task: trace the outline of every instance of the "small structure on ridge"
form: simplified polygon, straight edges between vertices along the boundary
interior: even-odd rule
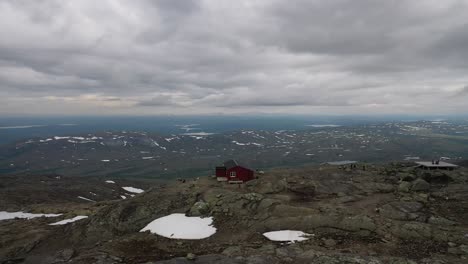
[[[419,166],[417,167],[422,168],[428,170],[440,169],[445,170],[452,170],[458,167],[457,165],[453,164],[438,160],[434,160],[430,161],[422,161],[414,162]]]
[[[216,177],[218,181],[225,181],[231,183],[243,183],[250,180],[254,179],[254,171],[250,169],[240,165],[234,160],[229,160],[225,162],[223,166],[216,167]]]

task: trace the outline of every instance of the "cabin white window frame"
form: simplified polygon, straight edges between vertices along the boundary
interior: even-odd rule
[[[237,171],[231,171],[230,174],[230,178],[234,178],[237,177],[236,172]]]

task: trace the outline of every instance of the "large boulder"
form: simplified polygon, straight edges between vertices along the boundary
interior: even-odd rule
[[[414,174],[406,172],[401,172],[403,173],[399,173],[398,172],[397,177],[399,177],[401,181],[406,181],[410,182],[415,180],[417,176]]]
[[[401,192],[403,192],[408,193],[410,190],[412,185],[411,182],[406,181],[402,181],[399,185],[398,187],[398,191]]]
[[[430,184],[426,181],[420,178],[413,181],[411,189],[413,191],[428,191],[430,188]]]
[[[310,181],[301,181],[297,182],[288,182],[288,184],[287,189],[290,191],[303,198],[310,198],[314,196],[316,192],[316,187],[314,183]]]
[[[446,184],[453,181],[453,179],[449,174],[449,172],[435,171],[430,173],[428,172],[424,173],[422,178],[428,182],[438,184]]]
[[[249,181],[248,184],[254,187],[256,192],[262,194],[270,194],[279,193],[285,190],[286,183],[282,180],[278,181],[259,181],[255,180],[255,183],[256,184],[251,184]],[[254,182],[254,181],[250,181],[253,182]]]
[[[318,228],[341,230],[347,232],[354,232],[357,234],[365,236],[369,235],[376,230],[376,225],[373,219],[367,216],[363,215],[350,216],[346,217],[331,215],[309,214],[311,215],[288,217],[270,218],[258,224],[267,230],[276,230],[289,229],[292,227],[299,230],[305,230],[305,231]]]
[[[209,213],[211,209],[209,203],[207,203],[204,201],[198,201],[190,208],[189,215],[194,216],[201,216],[209,214]]]

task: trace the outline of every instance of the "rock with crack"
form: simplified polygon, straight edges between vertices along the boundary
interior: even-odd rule
[[[380,214],[384,217],[395,220],[400,220],[405,221],[414,220],[421,216],[420,212],[424,206],[422,203],[416,202],[392,202],[382,206],[380,209]]]

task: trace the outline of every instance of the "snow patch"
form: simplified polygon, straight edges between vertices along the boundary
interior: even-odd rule
[[[170,142],[176,139],[180,139],[177,137],[174,137],[170,138],[166,138],[164,139],[168,142]]]
[[[68,139],[71,137],[64,137],[54,136],[55,141],[56,140]]]
[[[6,220],[18,218],[26,219],[30,219],[40,217],[57,217],[63,215],[61,214],[38,214],[19,212],[12,212],[0,211],[0,220]]]
[[[104,181],[107,183],[114,184],[115,184],[115,181],[109,180]]]
[[[302,241],[310,239],[306,236],[312,236],[309,234],[305,233],[301,231],[289,230],[279,230],[281,231],[277,231],[267,232],[263,234],[266,237],[270,240],[273,241],[287,242],[291,242],[293,243],[297,241]]]
[[[139,232],[149,231],[156,234],[167,238],[176,239],[203,239],[211,236],[216,233],[216,228],[212,226],[213,221],[212,217],[203,218],[199,217],[188,217],[183,214],[172,214],[167,216],[159,218],[155,220],[150,223]]]
[[[79,220],[85,219],[89,217],[87,216],[76,216],[76,217],[69,219],[62,220],[54,223],[48,225],[63,225],[75,222]]]
[[[249,145],[262,146],[262,144],[249,142],[245,143],[241,143],[237,141],[233,141],[231,142],[237,145],[244,146]]]
[[[142,193],[145,191],[143,190],[138,188],[130,187],[123,187],[121,188],[129,192],[134,193]]]
[[[77,198],[87,201],[94,202],[96,201],[86,198],[87,197],[78,196]]]

